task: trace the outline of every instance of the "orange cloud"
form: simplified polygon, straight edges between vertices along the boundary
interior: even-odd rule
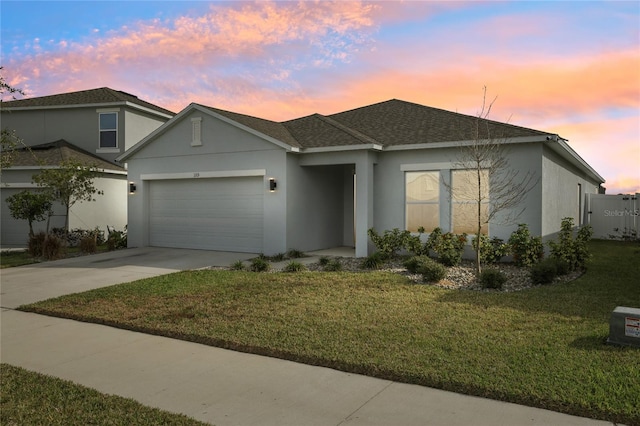
[[[378,6],[359,2],[231,3],[224,6],[212,6],[208,13],[197,17],[181,17],[169,22],[157,20],[137,23],[101,38],[96,38],[80,43],[59,43],[57,51],[36,51],[30,56],[19,56],[10,60],[7,69],[11,70],[13,83],[21,85],[28,91],[43,95],[41,86],[46,86],[48,92],[76,90],[78,82],[84,82],[84,88],[95,87],[97,82],[107,85],[114,81],[128,81],[127,87],[132,85],[130,74],[148,81],[159,72],[163,81],[171,81],[197,85],[193,70],[215,74],[234,65],[247,67],[246,62],[262,60],[254,66],[263,68],[292,66],[305,67],[305,62],[295,63],[295,49],[309,51],[309,46],[313,47],[311,54],[329,63],[335,60],[344,60],[355,51],[355,46],[365,42],[367,33],[374,23],[371,16]],[[35,82],[36,70],[42,78]],[[277,49],[286,44],[287,49]]]

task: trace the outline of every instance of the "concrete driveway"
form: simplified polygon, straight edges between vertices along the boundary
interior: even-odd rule
[[[0,269],[0,307],[13,309],[21,305],[73,293],[170,273],[182,270],[196,269],[212,266],[228,266],[235,261],[248,259],[257,256],[254,254],[168,248],[146,247],[135,248],[36,264],[13,268]]]

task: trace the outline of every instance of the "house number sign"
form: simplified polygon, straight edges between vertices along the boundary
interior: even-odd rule
[[[198,172],[194,172],[193,175],[194,178],[198,178],[200,177],[200,173]]]

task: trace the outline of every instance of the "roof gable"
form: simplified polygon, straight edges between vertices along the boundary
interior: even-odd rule
[[[140,99],[136,96],[131,94],[106,87],[100,88],[38,97],[2,102],[2,109],[36,109],[62,107],[73,107],[91,105],[128,104],[144,108],[163,115],[172,116],[176,114],[166,109]]]

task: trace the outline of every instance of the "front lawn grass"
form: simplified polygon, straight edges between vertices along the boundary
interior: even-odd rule
[[[0,252],[0,269],[5,268],[21,266],[36,263],[38,262],[38,259],[33,258],[26,250],[20,251],[11,251],[5,250]]]
[[[0,389],[0,424],[5,425],[106,425],[185,425],[193,426],[206,424],[183,415],[175,414],[145,406],[133,400],[113,395],[107,395],[92,389],[63,380],[33,372],[6,364],[0,364],[0,377],[2,385]]]
[[[534,406],[571,414],[630,424],[640,424],[640,349],[605,345],[610,314],[616,306],[640,307],[640,246],[610,241],[593,241],[590,246],[594,259],[585,275],[570,283],[538,287],[514,293],[447,290],[433,286],[413,284],[401,275],[383,272],[359,273],[334,272],[278,273],[272,274],[209,270],[182,272],[77,294],[26,306],[24,310],[93,322],[339,369],[368,375]]]
[[[5,268],[21,266],[48,261],[44,258],[32,257],[27,250],[18,250],[14,251],[6,250],[0,251],[0,269]],[[61,258],[75,257],[83,255],[87,255],[87,253],[82,252],[79,247],[70,247],[65,249],[65,255]],[[101,253],[109,251],[106,244],[98,245],[97,247],[96,253]]]

